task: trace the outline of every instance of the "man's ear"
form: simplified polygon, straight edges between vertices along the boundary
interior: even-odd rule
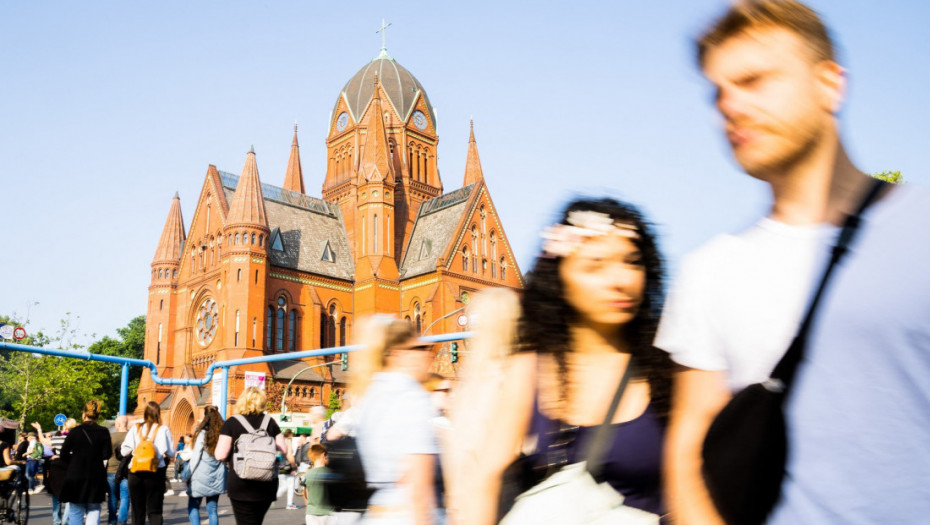
[[[834,115],[838,114],[842,107],[845,100],[846,88],[846,70],[841,66],[835,62],[830,60],[824,60],[817,64],[816,68],[816,78],[820,93],[820,101],[823,108]]]

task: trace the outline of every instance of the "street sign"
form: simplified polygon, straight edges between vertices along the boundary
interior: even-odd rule
[[[460,314],[457,319],[457,323],[460,327],[464,327],[468,325],[469,319],[468,315],[464,314]]]
[[[58,426],[62,426],[66,423],[67,419],[66,415],[58,413],[54,418],[54,424]]]
[[[0,338],[5,339],[12,339],[14,331],[15,326],[8,324],[0,324]]]
[[[244,379],[245,379],[245,388],[255,387],[263,391],[265,390],[265,381],[266,377],[264,372],[254,372],[246,371]]]
[[[26,336],[26,332],[24,328],[22,327],[16,327],[13,332],[13,338],[18,341],[23,340]]]

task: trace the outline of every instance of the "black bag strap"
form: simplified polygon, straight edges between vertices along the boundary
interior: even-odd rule
[[[586,460],[586,469],[593,477],[597,478],[603,468],[604,456],[607,450],[607,442],[613,433],[612,422],[618,408],[623,395],[629,382],[633,375],[633,357],[632,354],[615,393],[603,422],[596,429],[587,451]]]
[[[861,221],[861,217],[864,212],[874,201],[886,183],[877,178],[871,185],[856,212],[847,216],[832,252],[830,260],[824,272],[818,287],[809,305],[798,332],[785,354],[776,366],[771,375],[771,379],[765,382],[766,387],[779,392],[786,392],[792,383],[798,366],[804,356],[804,350],[806,345],[807,335],[812,324],[813,318],[834,269],[847,253],[850,245],[857,234]]]

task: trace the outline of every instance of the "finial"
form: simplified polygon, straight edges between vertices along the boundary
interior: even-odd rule
[[[180,192],[176,191],[173,198],[175,199],[179,199],[179,193]]]
[[[470,131],[469,142],[475,142],[474,129],[474,122],[473,118],[474,117],[470,118]]]
[[[380,28],[375,33],[381,33],[382,38],[382,42],[381,51],[378,57],[387,57],[386,40],[386,31],[387,27],[391,26],[391,23],[386,23],[384,19],[382,19],[382,24]]]
[[[254,147],[254,145],[250,145],[250,148],[249,153],[251,154],[255,154]]]
[[[298,123],[296,119],[295,118],[294,129],[294,133],[296,134],[298,130]]]

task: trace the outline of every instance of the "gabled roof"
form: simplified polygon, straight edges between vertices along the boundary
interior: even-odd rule
[[[400,270],[401,278],[407,278],[432,272],[437,269],[437,261],[443,254],[456,233],[456,228],[467,209],[469,199],[476,185],[470,185],[429,200],[422,204],[409,241]],[[426,257],[421,257],[425,248],[427,252]]]
[[[267,184],[261,184],[269,228],[273,231],[278,228],[284,251],[269,249],[271,265],[344,280],[353,280],[354,268],[348,239],[338,205],[316,198]],[[231,194],[238,183],[239,177],[229,172],[219,171],[226,194]],[[327,241],[335,256],[335,262],[325,261],[321,258]],[[269,242],[274,241],[269,235]]]

